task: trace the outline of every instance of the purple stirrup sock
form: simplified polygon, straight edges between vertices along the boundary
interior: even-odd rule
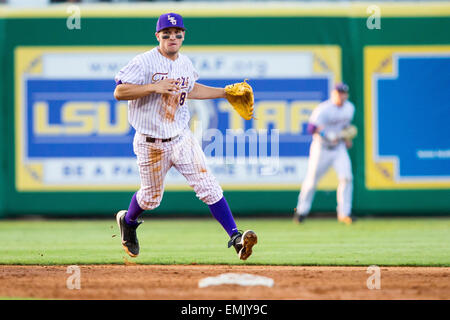
[[[215,203],[209,206],[211,212],[214,217],[223,227],[226,231],[230,237],[237,231],[237,227],[228,204],[224,196],[222,199]]]
[[[132,198],[127,212],[125,216],[125,222],[130,225],[136,225],[137,223],[137,219],[142,212],[144,211],[139,205],[136,198],[136,193],[135,193]]]

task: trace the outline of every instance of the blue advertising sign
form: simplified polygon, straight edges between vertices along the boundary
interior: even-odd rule
[[[128,124],[128,107],[126,101],[116,101],[113,94],[115,87],[114,77],[117,71],[144,48],[119,49],[89,48],[45,48],[21,47],[16,50],[16,139],[16,184],[19,191],[36,190],[135,190],[139,183],[139,175],[133,150],[134,129]],[[221,87],[247,79],[253,88],[255,99],[255,119],[244,121],[225,99],[188,101],[191,117],[190,127],[202,144],[210,168],[225,189],[281,189],[298,189],[306,172],[311,136],[305,132],[309,116],[318,103],[327,99],[334,83],[340,80],[340,49],[332,46],[298,47],[241,48],[237,54],[228,47],[224,50],[215,47],[186,51],[200,75],[198,82],[208,86]],[[185,179],[172,169],[165,178],[168,190],[188,190]],[[336,181],[331,173],[318,188],[334,187]]]

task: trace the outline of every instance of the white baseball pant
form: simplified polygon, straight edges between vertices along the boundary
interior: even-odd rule
[[[297,211],[300,215],[305,215],[309,214],[313,200],[317,184],[322,177],[332,165],[338,176],[339,181],[337,191],[337,214],[340,216],[348,216],[351,214],[352,204],[353,182],[353,177],[351,167],[351,161],[344,143],[341,143],[333,149],[328,149],[319,141],[314,140],[311,144],[307,173],[302,185],[300,194],[298,198]]]
[[[140,174],[141,186],[137,193],[136,199],[140,207],[145,210],[149,210],[157,208],[162,200],[164,189],[164,180],[169,169],[173,166],[186,178],[188,183],[194,190],[198,198],[208,205],[214,204],[223,197],[223,191],[222,189],[206,165],[206,159],[200,145],[190,130],[186,130],[172,141],[166,142],[146,142],[146,136],[136,132],[133,143],[134,152],[136,155]]]

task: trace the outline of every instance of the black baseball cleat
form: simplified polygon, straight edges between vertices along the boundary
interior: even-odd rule
[[[252,248],[257,242],[257,237],[256,233],[251,230],[246,230],[243,234],[239,231],[233,234],[228,244],[228,249],[233,245],[238,255],[241,260],[246,260],[252,253]]]
[[[305,219],[305,216],[301,215],[296,215],[298,214],[294,215],[293,220],[293,222],[297,224],[301,224],[304,223]]]
[[[296,207],[294,210],[293,221],[294,223],[299,224],[303,223],[306,217],[305,215],[302,215],[297,212]]]
[[[127,254],[133,257],[137,257],[139,254],[139,243],[136,234],[136,228],[143,222],[140,222],[133,226],[128,225],[125,221],[125,216],[127,212],[126,210],[120,210],[116,215],[116,220],[119,227],[121,238],[122,245]]]

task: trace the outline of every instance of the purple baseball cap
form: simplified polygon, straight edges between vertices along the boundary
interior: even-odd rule
[[[344,83],[337,83],[334,88],[336,90],[340,92],[343,92],[348,93],[349,89],[348,85]]]
[[[164,29],[172,27],[176,27],[185,30],[184,24],[183,23],[183,19],[181,15],[174,13],[165,13],[167,14],[162,14],[159,18],[157,22],[156,28],[156,32],[158,32]]]

